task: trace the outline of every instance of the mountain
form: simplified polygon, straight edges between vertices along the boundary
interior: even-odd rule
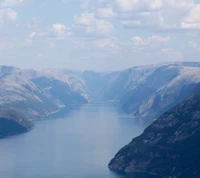
[[[50,98],[55,102],[56,102],[61,105],[65,105],[66,107],[71,106],[84,104],[88,102],[89,98],[88,94],[86,90],[86,86],[84,81],[80,76],[79,78],[78,73],[72,71],[62,70],[32,70],[28,69],[30,70],[24,70],[20,75],[25,76],[44,91],[48,96]]]
[[[91,100],[95,98],[95,100],[98,99],[102,100],[106,100],[107,98],[105,95],[105,91],[107,91],[109,87],[113,85],[113,84],[116,80],[119,75],[120,72],[114,72],[106,73],[100,72],[88,71],[84,71],[78,75],[80,75],[80,76],[84,81],[86,85],[86,90],[89,95]]]
[[[6,66],[0,66],[0,107],[13,109],[33,120],[36,119],[40,119],[50,114],[60,110],[61,106],[69,107],[80,106],[80,105],[88,102],[88,96],[85,90],[84,82],[75,74],[71,72],[66,72],[46,70],[37,70],[29,69],[25,70],[17,68]]]
[[[200,145],[199,141],[200,135],[200,85],[197,86],[187,100],[176,106],[170,110],[159,117],[153,124],[146,128],[142,135],[134,139],[127,145],[119,151],[109,164],[109,168],[114,171],[131,176],[139,174],[143,174],[152,175],[160,177],[173,178],[200,178]]]
[[[33,126],[32,122],[30,122],[28,118],[26,118],[19,113],[13,110],[2,108],[1,107],[0,114],[0,138],[7,136],[8,136],[25,132],[33,128]]]
[[[169,63],[167,64],[161,64],[146,66],[139,66],[123,71],[104,73],[89,71],[75,71],[59,69],[59,70],[48,69],[44,70],[26,69],[21,69],[9,66],[0,66],[0,108],[8,108],[17,111],[32,120],[44,118],[49,115],[58,111],[65,107],[69,110],[80,106],[93,100],[119,100],[123,110],[139,119],[142,124],[146,126],[153,122],[158,117],[166,111],[184,100],[200,80],[200,63]]]
[[[167,63],[165,64],[161,64],[146,66],[140,66],[136,67],[120,72],[119,76],[106,92],[105,91],[107,99],[119,100],[122,107],[127,113],[131,114],[140,120],[143,124],[148,125],[154,120],[162,114],[187,98],[187,97],[192,90],[197,84],[200,80],[200,63]]]
[[[166,111],[183,101],[200,80],[200,63],[167,63],[165,64],[161,64],[145,66],[139,66],[123,71],[104,73],[95,72],[91,71],[87,71],[53,70],[18,69],[13,67],[5,66],[0,66],[0,106],[16,108],[20,110],[30,117],[35,118],[40,118],[50,114],[59,110],[61,106],[69,107],[79,106],[88,102],[93,99],[106,100],[119,100],[123,110],[139,119],[142,124],[149,125],[154,120]]]
[[[40,117],[42,117],[51,112],[55,110],[55,107],[57,110],[57,106],[52,103],[44,92],[36,85],[32,82],[26,78],[19,75],[16,73],[20,70],[19,69],[3,66],[2,68],[1,66],[0,81],[0,107],[13,109],[16,110],[26,116],[30,119],[34,119]]]

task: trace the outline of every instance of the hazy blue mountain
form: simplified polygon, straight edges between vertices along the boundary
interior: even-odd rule
[[[145,130],[143,134],[138,137],[134,139],[127,145],[118,152],[113,160],[109,163],[109,167],[111,170],[131,176],[141,173],[146,174],[169,178],[200,178],[200,145],[199,141],[200,135],[200,85],[198,85],[188,99],[165,113],[161,116],[151,125]]]
[[[119,76],[114,83],[106,92],[106,94],[109,99],[113,99],[120,100],[121,105],[124,110],[140,119],[140,121],[146,125],[150,124],[155,119],[169,109],[173,107],[185,99],[198,82],[200,82],[200,67],[199,63],[171,63],[167,64],[162,64],[146,66],[136,67],[121,72]]]
[[[103,72],[85,71],[83,71],[80,75],[80,76],[84,81],[86,85],[87,89],[86,89],[89,95],[90,95],[90,99],[97,98],[101,99],[106,100],[108,99],[105,93],[109,88],[109,87],[113,85],[113,84],[116,80],[119,75],[120,72],[103,73]]]

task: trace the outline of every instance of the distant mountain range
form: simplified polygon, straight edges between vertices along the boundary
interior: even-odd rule
[[[53,113],[57,112],[63,107],[73,108],[74,107],[80,106],[96,99],[103,100],[112,100],[119,101],[124,111],[134,116],[145,126],[150,124],[162,114],[187,98],[192,89],[200,82],[200,63],[165,63],[167,64],[162,64],[134,67],[126,70],[107,73],[103,73],[88,71],[52,70],[21,69],[7,66],[0,66],[0,108],[6,108],[17,111],[20,114],[24,115],[29,121],[37,119],[41,119]]]
[[[143,134],[136,138],[135,138],[127,145],[119,151],[109,164],[109,168],[119,173],[125,174],[133,177],[136,175],[144,174],[157,176],[163,178],[200,178],[200,145],[199,141],[200,135],[200,85],[198,85],[193,91],[187,100],[176,106],[162,115],[151,125],[145,130]]]

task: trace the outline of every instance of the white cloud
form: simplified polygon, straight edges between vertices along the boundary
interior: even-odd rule
[[[96,45],[100,48],[104,48],[109,49],[107,48],[115,49],[119,49],[119,45],[118,47],[117,42],[118,40],[115,38],[104,38],[106,39],[101,39],[96,41]]]
[[[49,31],[34,31],[32,32],[31,32],[27,35],[25,39],[26,45],[30,46],[34,41],[38,41],[42,42],[43,40],[43,43],[46,39],[48,35],[49,37]]]
[[[181,22],[181,26],[182,28],[191,29],[200,29],[200,4],[193,4],[189,11],[189,12],[186,18],[183,18],[185,19]]]
[[[33,40],[41,41],[46,42],[44,41],[48,41],[48,45],[49,43],[51,48],[56,45],[50,40],[63,40],[67,37],[71,36],[71,31],[63,24],[55,23],[57,24],[53,24],[51,29],[40,30],[36,31],[30,32],[28,36],[25,39],[27,45],[28,43],[28,47],[31,43],[32,45]]]
[[[4,0],[1,4],[0,2],[0,6],[5,7],[10,7],[19,5],[24,3],[28,0]]]
[[[9,8],[2,8],[4,9],[0,9],[0,22],[4,22],[5,19],[14,20],[15,20],[17,16],[17,12],[16,12]]]
[[[102,61],[106,62],[108,60],[115,66],[123,63],[124,66],[129,67],[132,65],[140,65],[141,63],[145,64],[149,63],[153,63],[161,61],[178,61],[183,60],[184,56],[181,52],[177,50],[170,47],[171,42],[171,38],[168,36],[150,35],[152,36],[144,37],[138,36],[134,36],[128,40],[120,40],[117,38],[109,36],[101,39],[83,40],[79,39],[77,47],[79,48],[79,52],[84,56],[90,59],[95,57],[95,61]]]
[[[116,17],[116,13],[113,11],[112,7],[101,7],[103,8],[98,8],[95,13],[96,16],[102,18],[112,18]]]
[[[101,49],[105,48],[112,48],[113,50],[117,49],[126,51],[126,50],[134,52],[147,51],[155,51],[155,49],[159,51],[165,47],[168,47],[169,43],[171,40],[172,39],[168,36],[165,36],[153,35],[146,38],[143,38],[139,36],[134,36],[128,40],[126,41],[121,41],[118,39],[114,37],[107,37],[99,39],[91,40],[82,40],[82,44],[85,44],[79,46],[85,48],[87,44],[88,46],[89,44],[88,49],[92,47],[90,46],[96,46]],[[79,38],[79,44],[81,44],[81,40]],[[170,48],[165,48],[168,49]]]
[[[189,41],[188,47],[189,46],[199,51],[200,51],[200,44],[197,43],[193,41]]]
[[[131,45],[136,51],[141,50],[143,50],[145,48],[151,49],[152,48],[160,48],[162,46],[167,44],[171,39],[169,36],[164,37],[156,35],[152,35],[154,36],[147,37],[146,39],[140,38],[142,37],[136,36],[132,37],[129,43],[129,45]]]
[[[58,24],[53,24],[52,29],[54,33],[57,37],[64,38],[71,35],[71,31],[70,33],[69,28],[68,29],[65,25],[57,23]]]
[[[39,19],[35,17],[32,17],[30,21],[26,24],[27,27],[32,28],[37,28],[39,24],[41,24],[42,21]]]
[[[25,41],[29,44],[33,43],[32,42],[32,40],[36,34],[36,32],[31,32],[25,39]]]
[[[72,1],[70,0],[61,0],[65,3],[68,3]]]
[[[83,13],[79,14],[81,15],[75,15],[74,19],[75,23],[75,24],[84,26],[88,26],[94,24],[96,20],[94,16],[94,13],[90,13],[87,12]]]
[[[122,24],[126,27],[133,28],[139,28],[137,27],[144,28],[150,30],[156,31],[161,30],[194,29],[200,29],[200,4],[192,0],[133,0],[85,0],[81,1],[81,8],[87,9],[90,4],[93,8],[96,7],[95,16],[99,18],[112,18],[114,17],[119,19]]]
[[[143,10],[141,11],[147,10],[145,11],[150,10],[150,11],[153,10],[157,10],[163,7],[163,3],[162,0],[150,0],[152,1],[146,0],[115,0],[116,5],[120,10],[125,12],[130,11],[138,11]]]
[[[79,39],[78,42],[78,47],[87,50],[97,51],[100,53],[104,53],[102,54],[109,52],[109,55],[113,55],[112,58],[117,58],[120,56],[134,56],[135,54],[143,56],[147,54],[152,56],[158,53],[159,54],[164,54],[164,51],[166,56],[175,56],[176,52],[171,50],[170,52],[170,48],[168,43],[172,40],[169,36],[163,36],[153,35],[146,38],[143,38],[139,36],[135,36],[130,39],[130,40],[125,41],[121,41],[118,39],[114,37],[110,37],[99,39],[91,40],[87,40],[89,41]]]
[[[14,46],[13,44],[5,43],[0,42],[0,50],[3,50],[11,48]]]
[[[0,2],[0,23],[3,23],[6,19],[11,20],[15,20],[18,14],[17,12],[10,8],[8,7],[11,7],[22,4],[26,1],[28,0],[2,0],[4,1]]]
[[[85,31],[84,32],[89,34],[92,33],[104,35],[109,35],[113,30],[113,26],[111,22],[104,20],[96,19],[94,13],[90,13],[86,12],[84,13],[79,14],[81,15],[75,15],[74,20],[75,26],[80,28]]]
[[[82,0],[81,3],[80,7],[83,9],[87,9],[92,0]]]
[[[115,15],[125,27],[134,28],[143,28],[154,31],[163,30],[192,29],[196,30],[200,29],[200,4],[192,0],[104,0],[104,4],[106,4],[106,6],[99,10],[98,8],[96,11],[97,14],[102,14],[102,17],[107,18],[111,16]]]

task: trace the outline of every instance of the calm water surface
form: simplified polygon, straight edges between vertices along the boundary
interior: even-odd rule
[[[109,171],[107,165],[119,149],[132,140],[132,138],[140,134],[143,130],[138,125],[134,123],[134,120],[110,104],[102,102],[97,102],[99,103],[88,104],[77,110],[75,110],[67,114],[58,115],[56,119],[54,118],[37,122],[35,124],[35,128],[30,132],[0,140],[0,177],[3,178],[119,178],[119,176]]]

